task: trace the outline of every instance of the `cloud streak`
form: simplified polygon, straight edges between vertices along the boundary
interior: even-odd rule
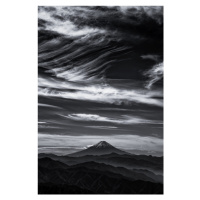
[[[151,120],[144,119],[131,116],[125,115],[122,116],[118,118],[111,118],[94,114],[85,114],[82,113],[78,114],[70,114],[66,116],[64,115],[59,115],[61,116],[72,120],[79,121],[88,121],[103,122],[107,122],[117,124],[131,125],[132,124],[162,124],[162,122],[161,121]]]
[[[134,102],[162,107],[163,103],[162,99],[153,98],[154,96],[158,96],[162,97],[162,92],[158,91],[149,91],[134,89],[136,90],[130,89],[121,89],[113,87],[107,84],[93,84],[92,86],[85,84],[75,84],[67,82],[57,81],[52,79],[46,80],[48,79],[39,78],[39,87],[38,94],[42,96],[46,96],[59,97],[69,99],[73,99],[91,101],[105,103],[115,104],[119,105],[123,103],[128,105]],[[148,88],[155,82],[156,76],[151,75],[152,80],[150,82]]]
[[[97,129],[107,129],[105,130],[110,129],[116,129],[119,127],[113,126],[85,126],[85,127]]]
[[[41,107],[55,108],[60,108],[60,107],[47,104],[38,103],[38,106]]]
[[[158,55],[146,54],[148,55],[141,55],[141,58],[144,59],[149,59],[154,61],[158,61],[160,56]]]

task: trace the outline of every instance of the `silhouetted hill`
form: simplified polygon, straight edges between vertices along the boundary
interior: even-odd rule
[[[38,187],[38,194],[93,194],[93,192],[85,189],[83,189],[74,185],[62,184],[45,183],[40,183]]]
[[[117,169],[111,166],[106,166],[105,164],[89,163],[77,165],[73,166],[69,166],[49,158],[43,158],[38,160],[38,194],[61,194],[78,193],[82,193],[89,194],[87,193],[96,194],[163,194],[163,185],[159,183],[155,183],[147,181],[133,181],[117,172],[125,173],[125,171]],[[106,171],[112,169],[116,172]]]
[[[164,183],[163,182],[163,176],[161,175],[157,175],[152,172],[148,170],[142,169],[133,169],[132,171],[137,173],[141,173],[146,175],[147,176],[151,178],[156,182]]]
[[[49,168],[50,169],[61,168],[65,169],[67,166],[67,165],[59,161],[55,161],[50,158],[46,157],[39,159],[38,166],[43,167]]]
[[[134,169],[138,169],[149,170],[154,173],[162,175],[163,171],[163,157],[158,157],[141,155],[129,155],[127,154],[121,155],[114,153],[110,153],[112,154],[98,155],[89,155],[78,157],[62,156],[58,156],[51,154],[39,154],[38,158],[48,157],[53,158],[51,159],[56,160],[71,166],[72,165],[81,164],[79,163],[89,162],[93,161],[97,163],[102,163],[116,167],[122,167],[130,170]]]
[[[130,180],[141,180],[153,182],[160,182],[156,177],[155,173],[153,178],[153,174],[151,177],[146,175],[145,174],[145,173],[140,172],[136,172],[133,170],[129,170],[125,168],[121,167],[113,167],[113,166],[102,163],[90,162],[84,162],[86,163],[76,164],[78,165],[73,165],[73,168],[82,166],[91,169],[93,169],[101,171],[106,171],[111,172],[122,175],[123,176]]]

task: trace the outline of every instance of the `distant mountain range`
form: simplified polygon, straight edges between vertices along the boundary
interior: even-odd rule
[[[163,157],[157,157],[142,155],[133,155],[125,152],[114,147],[105,141],[102,141],[84,150],[65,156],[59,156],[52,154],[38,154],[38,193],[41,194],[163,194]]]

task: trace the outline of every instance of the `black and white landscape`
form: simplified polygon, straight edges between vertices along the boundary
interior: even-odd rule
[[[163,7],[156,6],[136,7],[121,7],[117,6],[107,7],[103,6],[73,7],[47,7],[39,6],[38,11],[38,194],[163,194]]]

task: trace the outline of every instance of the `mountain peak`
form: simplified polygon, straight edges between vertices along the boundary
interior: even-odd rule
[[[91,147],[95,148],[93,147],[98,148],[102,148],[113,147],[113,146],[105,141],[101,141]]]
[[[89,147],[89,148],[83,150],[75,153],[69,154],[69,156],[76,157],[84,156],[89,155],[102,155],[109,154],[113,153],[121,155],[124,154],[130,154],[126,152],[116,148],[107,142],[105,141],[102,141],[98,142],[98,143],[94,145]]]

